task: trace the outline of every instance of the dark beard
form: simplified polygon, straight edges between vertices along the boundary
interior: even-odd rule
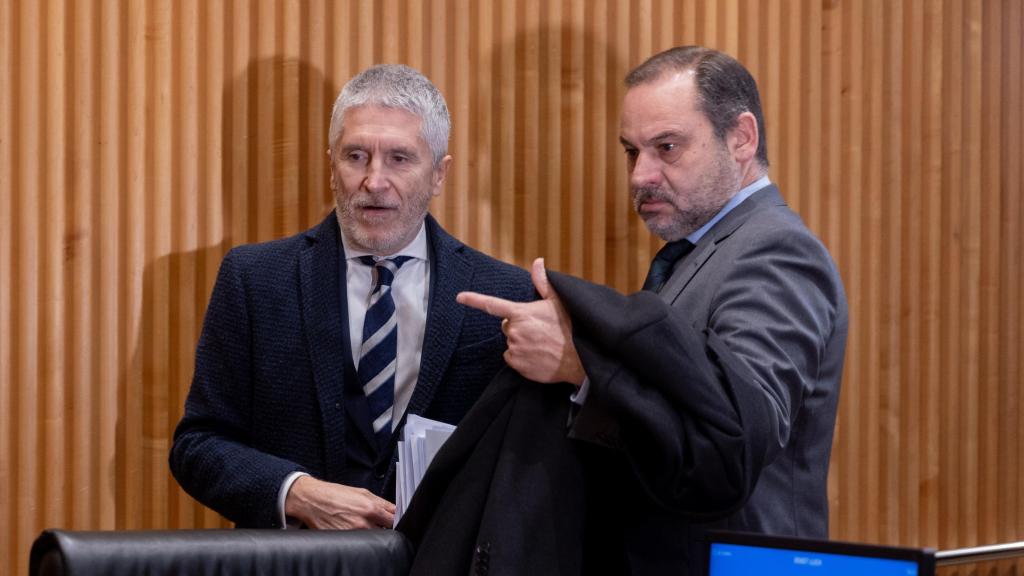
[[[677,211],[667,223],[660,225],[653,224],[651,220],[641,215],[650,231],[664,240],[669,241],[674,241],[688,236],[708,222],[716,215],[727,202],[729,198],[725,198],[713,205],[693,206],[685,210],[681,209],[675,202],[675,197],[661,187],[652,186],[633,189],[633,200],[634,210],[640,215],[639,208],[642,203],[653,200],[665,202],[675,207]]]

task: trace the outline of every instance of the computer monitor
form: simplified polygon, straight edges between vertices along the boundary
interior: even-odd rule
[[[714,531],[708,533],[707,576],[743,576],[754,575],[793,576],[858,576],[868,574],[875,576],[933,576],[935,568],[934,550],[928,549],[883,546],[734,532]]]

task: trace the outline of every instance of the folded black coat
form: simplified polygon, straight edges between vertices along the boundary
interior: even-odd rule
[[[412,574],[543,574],[688,573],[696,573],[701,563],[698,523],[723,517],[742,507],[771,456],[764,430],[767,406],[761,396],[732,389],[752,380],[714,335],[698,342],[678,313],[651,292],[625,296],[602,286],[553,272],[548,276],[573,319],[575,343],[593,384],[613,388],[618,378],[643,379],[643,393],[620,399],[607,408],[609,417],[570,421],[569,385],[546,386],[527,381],[509,369],[498,375],[435,458],[398,527],[417,547]],[[623,411],[642,413],[651,426],[603,430],[623,416]],[[723,386],[679,386],[690,374],[698,382],[723,381]],[[695,372],[720,370],[724,378]],[[602,413],[589,404],[589,415]]]

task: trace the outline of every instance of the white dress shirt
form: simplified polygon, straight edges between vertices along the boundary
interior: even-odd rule
[[[421,225],[420,231],[409,245],[390,256],[408,256],[413,257],[397,270],[391,290],[398,318],[397,363],[394,398],[393,422],[398,422],[407,407],[418,377],[427,312],[430,266],[425,225]],[[351,248],[342,236],[347,263],[347,299],[348,323],[353,363],[358,370],[364,320],[373,286],[373,267],[362,264],[359,258],[371,254]],[[376,261],[384,258],[373,256]]]
[[[393,424],[400,421],[408,405],[418,379],[429,297],[430,275],[429,249],[425,225],[422,224],[416,237],[405,247],[388,257],[409,255],[412,259],[404,263],[396,272],[391,289],[398,318],[397,357],[394,398]],[[373,267],[363,264],[358,258],[369,255],[377,261],[383,258],[356,249],[347,243],[343,229],[341,235],[346,261],[346,281],[348,325],[351,348],[350,353],[356,370],[359,364],[363,326],[373,286]],[[294,472],[285,479],[279,491],[277,504],[283,528],[289,527],[285,511],[285,503],[288,492],[296,479],[307,474],[303,472]]]

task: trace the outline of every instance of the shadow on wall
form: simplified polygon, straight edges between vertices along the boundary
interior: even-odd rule
[[[205,189],[205,182],[181,182],[182,189],[192,186],[199,190],[196,219],[199,236],[221,237],[220,242],[163,256],[147,263],[143,273],[141,314],[130,364],[123,368],[118,389],[117,455],[111,465],[114,476],[117,529],[225,527],[229,523],[184,494],[170,474],[167,462],[173,431],[182,413],[193,373],[194,353],[205,311],[221,259],[232,246],[292,235],[315,224],[334,206],[329,188],[326,135],[332,106],[337,90],[316,67],[297,59],[278,56],[253,61],[224,88],[221,128],[222,141],[221,188]],[[199,149],[197,154],[216,152]],[[171,231],[181,224],[172,223]]]
[[[595,196],[594,191],[604,186],[605,194],[625,195],[624,173],[619,173],[618,115],[627,60],[607,40],[587,28],[565,24],[528,29],[503,42],[497,43],[480,57],[479,70],[469,96],[469,117],[452,119],[454,124],[467,123],[468,181],[459,184],[468,190],[469,197],[456,196],[472,208],[473,216],[462,222],[469,229],[453,231],[468,243],[502,259],[528,266],[536,256],[545,256],[550,268],[583,275],[585,263],[595,256],[590,240],[627,241],[627,226],[636,226],[636,220],[610,210],[603,195]],[[471,208],[446,204],[446,222],[459,222],[454,213]],[[605,215],[619,217],[619,222],[600,219]]]

